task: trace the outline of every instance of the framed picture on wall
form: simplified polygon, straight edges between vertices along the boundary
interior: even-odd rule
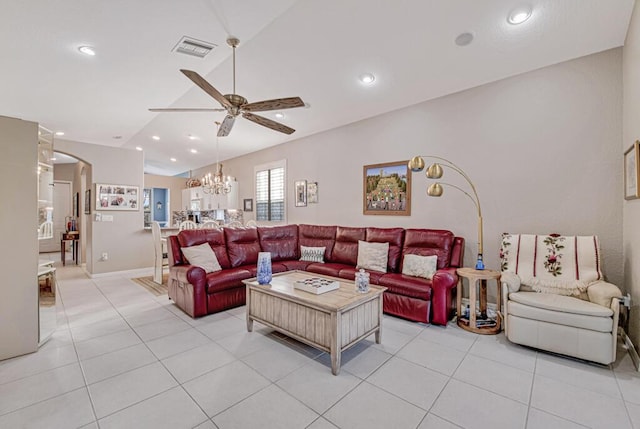
[[[294,185],[295,199],[295,207],[302,207],[307,206],[307,184],[306,180],[298,180],[300,181],[295,181]]]
[[[243,211],[248,212],[252,212],[253,210],[253,199],[244,199],[243,202]]]
[[[92,190],[88,189],[85,191],[84,208],[84,213],[87,214],[91,214],[91,191]]]
[[[307,202],[311,204],[316,203],[318,203],[318,183],[316,182],[308,182],[307,187]]]
[[[76,192],[73,196],[73,216],[77,218],[78,216],[79,218],[79,192]]]
[[[139,209],[139,187],[126,185],[100,184],[96,184],[96,210],[124,210],[131,211]]]
[[[411,172],[408,167],[408,161],[393,162],[369,165],[363,166],[363,215],[397,215],[410,216],[411,212],[410,198],[411,194]]]
[[[624,198],[628,200],[640,198],[640,191],[639,186],[640,178],[639,167],[640,161],[639,163],[640,140],[636,140],[632,146],[624,153]]]

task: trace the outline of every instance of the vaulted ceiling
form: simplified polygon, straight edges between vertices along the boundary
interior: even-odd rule
[[[284,119],[274,117],[275,111],[258,113],[297,130],[289,136],[239,118],[229,136],[219,139],[221,161],[233,157],[538,68],[623,45],[633,6],[634,0],[530,0],[525,2],[502,0],[325,0],[69,0],[62,2],[32,0],[25,2],[3,0],[0,16],[0,48],[4,59],[0,84],[0,114],[35,121],[52,130],[66,133],[61,138],[88,143],[144,149],[145,171],[156,174],[176,174],[216,162],[216,121],[223,120],[225,113],[151,113],[149,107],[221,107],[218,103],[179,72],[179,68],[197,71],[223,94],[232,92],[232,51],[225,41],[230,34],[241,40],[237,53],[237,93],[252,101],[299,95],[308,106],[284,111]],[[183,35],[218,45],[203,59],[172,51]],[[531,8],[531,18],[518,26],[506,21],[513,10],[523,6]],[[464,32],[473,36],[470,44],[460,47],[454,40]],[[82,44],[95,48],[96,56],[86,56],[77,51]],[[358,80],[363,73],[372,73],[376,80],[368,86]]]

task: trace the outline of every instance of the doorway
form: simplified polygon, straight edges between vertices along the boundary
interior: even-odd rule
[[[67,216],[71,216],[72,210],[72,183],[67,181],[54,180],[53,207],[53,238],[47,239],[39,240],[39,250],[41,253],[46,252],[60,252],[60,241],[61,233],[66,232],[65,219]]]

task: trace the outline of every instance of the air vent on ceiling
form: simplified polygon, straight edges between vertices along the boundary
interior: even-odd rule
[[[176,52],[198,57],[203,58],[211,52],[217,45],[212,43],[199,40],[190,37],[184,36],[173,49],[174,52]]]

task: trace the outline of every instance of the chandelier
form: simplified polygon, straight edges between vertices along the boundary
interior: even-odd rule
[[[227,194],[231,191],[232,179],[230,176],[225,177],[222,170],[222,165],[219,161],[219,139],[216,133],[216,171],[214,175],[210,173],[206,174],[201,180],[202,184],[203,192],[207,194],[214,194],[218,195],[223,194]],[[216,121],[216,125],[219,131],[220,122]]]

